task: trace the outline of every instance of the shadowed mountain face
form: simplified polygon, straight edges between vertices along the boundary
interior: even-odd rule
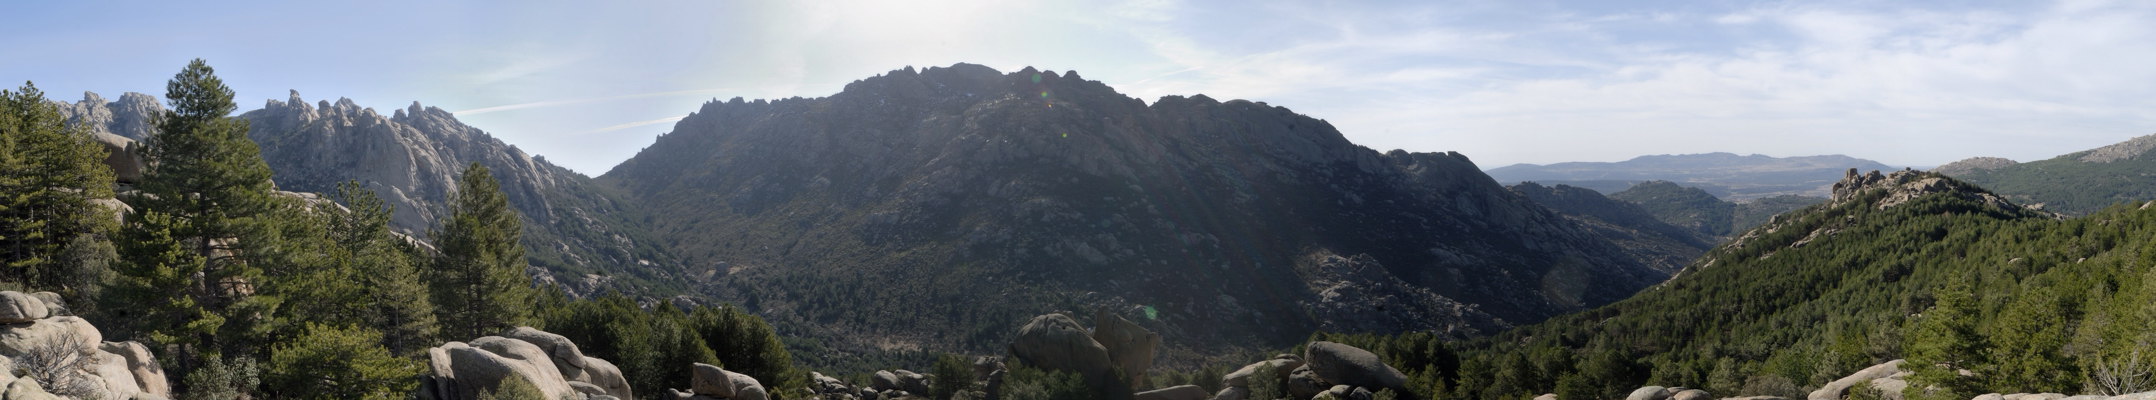
[[[1831,184],[1837,181],[1847,169],[1874,170],[1890,170],[1894,168],[1873,161],[1837,155],[1780,158],[1761,155],[1739,155],[1728,153],[1643,156],[1621,162],[1571,162],[1546,165],[1518,164],[1488,170],[1489,176],[1506,184],[1529,181],[1550,185],[1565,184],[1593,189],[1609,194],[1624,190],[1642,182],[1663,180],[1703,189],[1721,198],[1738,201],[1782,195],[1798,195],[1812,197],[1826,197]]]
[[[1188,340],[1168,347],[1221,349],[1287,343],[1321,326],[1387,331],[1432,329],[1466,335],[1614,301],[1661,280],[1667,267],[1642,263],[1606,240],[1500,186],[1459,153],[1382,153],[1350,143],[1328,123],[1261,103],[1172,96],[1148,104],[1077,76],[1029,69],[1009,74],[961,63],[948,68],[906,69],[853,83],[829,98],[709,102],[655,143],[598,179],[649,208],[650,224],[671,249],[694,261],[691,273],[710,282],[709,294],[746,303],[797,333],[820,338],[875,337],[872,348],[907,349],[927,346],[993,347],[1013,327],[1045,311],[1101,308],[1130,313],[1164,335]],[[1389,323],[1358,320],[1386,312],[1427,317]]]
[[[445,218],[457,175],[473,161],[487,166],[494,174],[510,202],[524,218],[524,240],[536,280],[560,284],[573,294],[588,296],[611,288],[648,296],[682,292],[677,261],[651,245],[634,221],[633,209],[600,191],[591,179],[532,156],[457,120],[445,110],[415,104],[386,116],[345,99],[308,105],[295,91],[288,101],[269,100],[264,108],[239,115],[250,122],[249,137],[257,142],[281,190],[331,193],[339,183],[356,180],[395,207],[391,227],[422,239],[438,219]],[[110,103],[91,93],[78,103],[62,103],[73,122],[137,140],[147,139],[155,130],[153,115],[164,110],[153,96],[129,93]]]

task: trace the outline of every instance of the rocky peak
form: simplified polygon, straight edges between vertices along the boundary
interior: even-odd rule
[[[2069,154],[2068,157],[2075,157],[2083,162],[2106,163],[2138,157],[2156,148],[2156,135],[2147,135],[2099,148],[2075,154]]]
[[[116,101],[109,101],[93,92],[85,92],[83,100],[73,103],[54,101],[69,124],[87,126],[94,132],[116,135],[138,141],[145,140],[156,130],[155,121],[164,110],[156,98],[146,94],[131,92],[125,93]]]
[[[1944,193],[1976,201],[1988,207],[1993,207],[2010,212],[2022,212],[2023,207],[1980,188],[1948,177],[1939,173],[1907,169],[1884,174],[1876,170],[1860,175],[1855,168],[1846,172],[1844,179],[1834,184],[1829,204],[1837,207],[1862,198],[1871,190],[1886,190],[1889,194],[1877,200],[1874,206],[1879,209],[1890,208],[1930,194]]]

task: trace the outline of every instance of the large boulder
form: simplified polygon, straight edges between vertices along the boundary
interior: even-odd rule
[[[28,322],[45,318],[49,315],[49,311],[42,300],[25,293],[14,291],[0,291],[0,323],[15,323]]]
[[[768,394],[765,388],[754,378],[747,375],[729,371],[723,371],[735,390],[735,394],[728,399],[735,400],[767,400]],[[924,391],[919,393],[928,393]]]
[[[870,388],[878,392],[893,390],[900,390],[902,386],[897,375],[891,371],[883,370],[879,370],[872,374]]]
[[[1112,364],[1107,349],[1091,337],[1086,329],[1069,316],[1061,314],[1049,314],[1036,317],[1021,328],[1018,336],[1009,347],[1011,354],[1030,365],[1046,369],[1076,372],[1095,379],[1109,377],[1112,370]]]
[[[1246,386],[1250,384],[1250,379],[1261,369],[1270,367],[1274,374],[1273,379],[1285,379],[1296,369],[1302,367],[1304,363],[1299,356],[1288,354],[1281,354],[1272,359],[1250,364],[1223,376],[1222,383],[1226,386]]]
[[[1182,385],[1172,387],[1136,393],[1132,400],[1206,400],[1211,396],[1203,389],[1194,385]]]
[[[1889,378],[1901,372],[1900,366],[1906,361],[1897,359],[1863,369],[1846,377],[1829,382],[1807,395],[1807,400],[1837,400],[1843,398],[1848,389],[1858,384],[1869,384],[1881,389],[1887,389],[1874,383],[1875,380]],[[1888,395],[1895,398],[1899,398],[1900,390],[1897,388]]]
[[[144,168],[141,159],[135,152],[139,147],[135,140],[115,134],[103,132],[95,132],[92,137],[108,151],[108,155],[103,162],[113,170],[115,181],[123,183],[137,183],[142,180]]]
[[[7,385],[4,391],[0,391],[0,398],[11,400],[21,399],[26,400],[68,400],[49,393],[34,379],[15,379]]]
[[[716,366],[696,362],[692,365],[691,388],[691,393],[722,398],[730,398],[736,395],[736,389],[732,381],[724,370]]]
[[[1312,342],[1307,348],[1304,359],[1313,373],[1327,382],[1374,389],[1391,389],[1404,392],[1407,378],[1403,373],[1384,363],[1374,353],[1348,345],[1324,341]]]
[[[131,398],[144,392],[129,369],[126,357],[100,350],[91,353],[93,358],[95,379],[101,384],[108,398]]]
[[[1678,388],[1668,388],[1660,386],[1646,386],[1634,390],[1627,396],[1625,400],[1666,400],[1675,393]]]
[[[124,342],[105,342],[100,345],[99,349],[122,357],[130,374],[143,393],[164,397],[171,397],[170,385],[161,366],[146,346],[134,341]]]
[[[1148,372],[1162,340],[1160,335],[1145,329],[1133,322],[1118,315],[1104,311],[1096,311],[1094,318],[1095,328],[1091,337],[1105,348],[1112,363],[1126,374],[1125,378],[1133,388],[1146,387]]]
[[[1714,400],[1714,397],[1707,391],[1699,389],[1682,389],[1669,397],[1670,400]]]
[[[512,339],[491,336],[474,340],[473,344],[451,342],[430,350],[430,361],[434,364],[436,376],[449,378],[454,384],[440,395],[448,399],[474,399],[482,391],[495,389],[512,376],[519,377],[533,384],[547,399],[582,398],[563,378],[542,349],[529,343]]]
[[[63,316],[34,320],[27,324],[13,325],[0,328],[0,356],[15,357],[36,347],[48,345],[58,345],[84,352],[97,348],[102,341],[102,334],[96,327],[78,317],[70,316]]]
[[[520,326],[511,329],[501,334],[501,337],[520,340],[536,346],[544,350],[558,366],[564,366],[582,369],[586,367],[585,357],[574,342],[563,336],[538,330],[533,328]]]
[[[623,399],[635,399],[634,394],[625,377],[617,366],[606,360],[593,357],[584,357],[584,381],[604,389],[607,395]]]
[[[913,394],[924,395],[931,393],[929,386],[929,379],[922,374],[902,369],[890,371],[897,379],[898,388]]]
[[[1335,384],[1326,381],[1313,372],[1308,364],[1293,371],[1286,382],[1286,390],[1293,399],[1305,399],[1312,398]]]
[[[1229,386],[1214,394],[1211,400],[1249,400],[1250,389],[1246,386]]]

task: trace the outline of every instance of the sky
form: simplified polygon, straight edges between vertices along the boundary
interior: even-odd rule
[[[976,63],[1009,72],[1027,67],[1079,73],[1142,101],[1175,94],[1261,101],[1329,121],[1352,141],[1377,150],[1461,151],[1485,169],[1520,163],[1623,160],[1642,155],[1717,152],[1787,156],[1842,154],[1904,166],[1932,166],[1978,155],[2034,161],[2156,132],[2156,1],[1561,1],[1547,0],[1354,2],[1306,1],[876,1],[225,1],[221,2],[115,1],[8,2],[0,7],[0,79],[34,82],[54,99],[77,100],[80,92],[164,94],[163,84],[192,58],[205,58],[235,91],[243,112],[296,91],[309,102],[344,97],[385,112],[413,103],[439,107],[525,151],[586,174],[602,174],[672,128],[672,123],[709,100],[829,96],[849,82],[904,68]]]

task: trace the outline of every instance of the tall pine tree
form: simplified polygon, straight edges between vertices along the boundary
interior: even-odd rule
[[[430,283],[444,335],[451,338],[466,339],[487,335],[506,327],[522,323],[531,315],[530,304],[537,297],[525,272],[528,265],[520,240],[521,226],[518,215],[509,205],[496,180],[487,168],[474,161],[459,178],[459,188],[451,200],[452,212],[430,236],[442,252],[435,262]]]
[[[84,271],[83,265],[71,265],[63,254],[69,244],[92,245],[110,230],[110,213],[89,201],[112,196],[112,171],[101,162],[107,152],[84,131],[68,127],[58,109],[32,84],[27,82],[17,91],[0,91],[0,281],[23,282],[34,288],[56,290],[72,296],[88,290],[96,271]],[[82,239],[85,235],[98,237],[90,242]]]
[[[1965,399],[1983,393],[1977,378],[1960,374],[1961,370],[1980,370],[1987,365],[1984,356],[1988,347],[1976,327],[1979,310],[1973,294],[1973,276],[1952,278],[1946,287],[1934,292],[1936,304],[1920,316],[1910,337],[1905,366],[1912,371],[1908,386],[1904,391],[1904,399]]]
[[[339,185],[334,197],[350,211],[335,216],[329,225],[331,236],[345,255],[362,286],[363,298],[370,299],[364,305],[362,325],[381,328],[384,344],[395,354],[411,355],[421,353],[434,342],[438,330],[434,304],[420,274],[417,258],[420,254],[414,246],[390,230],[389,223],[394,208],[357,182],[347,182]]]
[[[192,367],[198,355],[253,351],[273,328],[277,298],[258,294],[258,285],[265,284],[264,265],[277,263],[264,256],[281,253],[273,219],[287,212],[292,202],[275,196],[270,170],[255,144],[246,135],[248,122],[230,116],[236,108],[232,92],[203,60],[195,59],[168,83],[167,98],[172,108],[158,117],[158,129],[148,140],[143,152],[147,168],[138,194],[125,199],[144,213],[164,216],[132,220],[123,228],[122,265],[118,267],[119,279],[106,296],[122,307],[108,307],[121,323],[160,343],[176,347],[178,366],[183,371]]]

